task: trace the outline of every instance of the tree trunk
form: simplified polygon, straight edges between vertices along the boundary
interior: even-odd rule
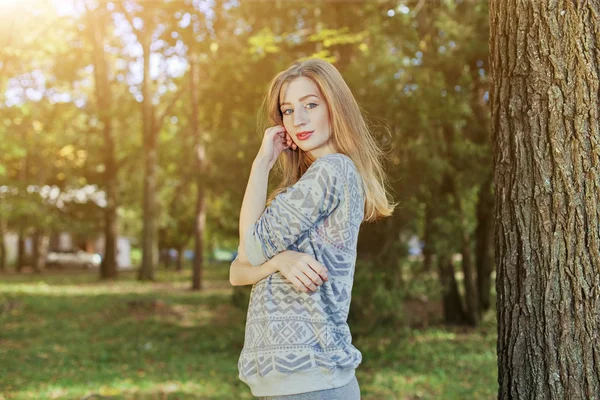
[[[168,248],[167,251],[166,258],[165,269],[170,269],[172,264],[172,257],[171,248]]]
[[[5,242],[5,235],[7,230],[6,227],[5,219],[2,214],[2,212],[0,209],[0,271],[6,271],[6,264],[7,254]],[[1,199],[0,204],[1,206]]]
[[[25,252],[25,244],[27,228],[24,217],[20,217],[18,224],[18,246],[16,268],[17,273],[22,271],[28,261]],[[29,165],[29,150],[26,150],[25,155],[21,161],[21,168],[19,172],[19,180],[21,184],[19,189],[24,191],[27,186],[29,175],[28,171]],[[23,144],[25,149],[29,149],[29,146],[27,134],[27,130],[24,130],[23,135]],[[25,195],[19,194],[23,196]]]
[[[442,192],[452,198],[454,210],[456,214],[456,224],[460,233],[460,249],[462,256],[461,267],[463,271],[463,280],[465,291],[466,308],[465,313],[467,323],[473,326],[477,325],[479,321],[479,316],[478,297],[475,282],[474,269],[472,261],[471,241],[467,218],[462,204],[459,183],[457,179],[453,177],[454,172],[451,168],[445,174],[442,185]],[[446,156],[449,161],[453,159],[454,153],[454,128],[448,124],[442,126],[444,139],[446,143]]]
[[[461,264],[463,272],[463,276],[465,289],[466,305],[467,306],[466,313],[469,324],[476,327],[480,320],[480,313],[477,289],[475,283],[475,273],[472,259],[471,240],[466,224],[463,224],[462,231],[463,229],[461,256],[462,254],[462,260]]]
[[[429,201],[426,205],[425,214],[424,240],[423,255],[423,266],[422,268],[423,272],[428,272],[432,270],[432,264],[434,252],[433,242],[432,239],[434,235],[433,228],[433,221],[432,206]]]
[[[597,399],[600,392],[600,204],[600,167],[599,74],[600,1],[562,2],[529,1],[513,2],[493,0],[490,4],[492,87],[492,124],[494,155],[494,182],[496,206],[495,254],[498,273],[497,279],[498,359],[499,399]]]
[[[192,105],[190,118],[192,135],[194,139],[196,154],[196,185],[197,191],[196,212],[194,238],[194,256],[192,286],[192,290],[201,290],[202,286],[204,255],[204,241],[206,214],[205,205],[205,169],[206,158],[204,145],[200,137],[200,130],[198,120],[199,109],[198,90],[199,68],[193,59],[190,65],[190,82],[191,104]]]
[[[176,266],[176,270],[177,272],[181,272],[183,269],[183,254],[184,250],[183,246],[181,246],[177,248]]]
[[[158,266],[161,267],[161,266],[165,268],[166,269],[168,269],[166,265],[168,263],[166,262],[167,256],[167,249],[162,247],[161,248],[160,241],[159,242],[159,247],[158,262]]]
[[[22,223],[19,227],[18,236],[18,248],[17,253],[16,272],[21,272],[26,265],[27,261],[25,251],[25,241],[26,239],[25,234],[25,230]]]
[[[461,252],[462,258],[461,265],[463,272],[463,280],[465,289],[466,307],[466,316],[469,324],[475,326],[479,323],[480,317],[480,313],[478,305],[478,296],[475,284],[474,268],[472,260],[471,241],[468,229],[468,225],[456,184],[452,183],[455,206],[458,217],[457,224],[459,224],[461,233]],[[452,178],[448,177],[451,182]]]
[[[443,178],[435,197],[439,201],[430,204],[430,216],[432,225],[431,236],[431,243],[435,243],[435,250],[437,267],[440,284],[442,288],[442,301],[443,305],[444,323],[451,324],[463,325],[469,322],[462,301],[455,275],[455,269],[452,260],[452,255],[455,251],[456,244],[451,235],[446,232],[438,232],[435,223],[436,216],[456,212],[456,206],[451,203],[454,196],[454,183],[447,172]],[[462,232],[462,228],[458,231]]]
[[[142,87],[143,100],[142,104],[143,114],[143,128],[145,164],[144,182],[143,213],[142,263],[141,267],[138,273],[138,280],[154,280],[154,272],[156,268],[156,241],[155,216],[156,176],[157,151],[156,146],[157,137],[154,127],[150,86],[150,48],[152,40],[152,30],[145,27],[145,31],[139,35],[143,50],[143,59],[144,69]]]
[[[490,297],[491,285],[491,275],[494,269],[493,240],[493,214],[494,208],[493,195],[491,186],[492,180],[491,174],[490,178],[485,181],[481,187],[479,193],[476,214],[477,219],[476,236],[476,260],[477,282],[477,289],[479,297],[479,305],[481,310],[485,311],[489,310],[491,303]]]
[[[162,227],[158,229],[157,233],[158,243],[158,266],[168,269],[169,247],[166,240],[166,228]]]
[[[204,257],[204,240],[206,216],[205,207],[205,193],[203,179],[204,178],[201,174],[198,178],[197,187],[196,220],[194,237],[195,239],[195,245],[192,289],[199,290],[202,288],[203,273]],[[203,163],[205,161],[199,161],[199,163]]]
[[[104,227],[105,249],[100,268],[100,279],[115,279],[118,275],[116,257],[116,242],[118,233],[117,212],[118,203],[117,172],[115,149],[115,143],[112,130],[112,94],[104,52],[106,12],[101,4],[94,14],[90,13],[90,23],[93,48],[93,55],[95,86],[98,113],[103,126],[104,156],[105,169],[104,174],[106,199],[107,203],[104,212]]]
[[[35,227],[31,236],[32,250],[31,262],[31,266],[36,273],[41,273],[42,271],[38,263],[40,256],[40,235],[41,237],[39,230]]]
[[[36,273],[40,273],[45,270],[46,248],[47,250],[46,240],[44,236],[44,232],[39,228],[35,228],[32,237],[32,248],[33,252],[32,259],[32,267]]]
[[[442,298],[444,322],[447,324],[463,324],[466,320],[466,316],[456,280],[454,267],[450,256],[438,254],[437,257],[437,262],[439,275],[442,286]]]

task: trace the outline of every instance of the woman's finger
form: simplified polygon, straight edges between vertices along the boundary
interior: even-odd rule
[[[309,267],[307,266],[303,271],[306,276],[316,285],[318,286],[322,284],[323,282],[319,275]]]
[[[271,127],[266,129],[265,134],[266,137],[267,135],[273,137],[277,135],[281,136],[282,133],[286,133],[285,127],[278,125]]]
[[[311,280],[311,279],[302,272],[300,272],[297,276],[304,285],[307,288],[312,291],[316,290],[316,286]]]
[[[296,145],[293,141],[290,135],[288,133],[287,136],[288,146],[293,149],[296,149],[297,146]]]
[[[324,280],[328,280],[328,270],[323,264],[318,261],[313,259],[308,264],[312,270],[316,273]]]
[[[298,277],[294,276],[293,276],[290,281],[292,282],[297,289],[303,292],[308,292],[308,289]]]

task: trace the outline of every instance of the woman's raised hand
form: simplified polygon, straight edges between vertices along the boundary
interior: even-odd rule
[[[305,292],[316,291],[318,286],[322,285],[324,281],[328,281],[328,273],[326,267],[311,256],[307,254],[290,250],[288,250],[276,255],[272,260],[276,265],[280,273],[299,290]]]
[[[270,170],[283,150],[287,149],[291,149],[295,150],[297,147],[285,129],[285,127],[281,125],[276,125],[265,130],[262,143],[258,155],[264,157],[268,164]]]

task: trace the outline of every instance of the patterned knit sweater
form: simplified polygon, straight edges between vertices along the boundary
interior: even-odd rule
[[[315,160],[299,180],[276,197],[245,235],[245,249],[249,262],[254,266],[258,266],[287,249],[310,254],[328,269],[328,279],[314,292],[301,292],[280,273],[276,272],[254,284],[251,292],[246,324],[244,345],[238,362],[239,378],[249,386],[254,396],[288,395],[340,387],[351,381],[363,355],[352,344],[352,337],[347,323],[353,283],[359,228],[363,220],[365,199],[361,178],[352,160],[346,155],[336,153],[323,156]]]

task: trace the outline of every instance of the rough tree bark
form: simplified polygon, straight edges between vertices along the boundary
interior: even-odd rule
[[[492,122],[496,211],[495,247],[498,272],[497,280],[498,358],[499,399],[598,399],[600,391],[600,150],[599,92],[600,50],[600,1],[515,1],[493,0],[490,4],[490,43],[492,74]]]

